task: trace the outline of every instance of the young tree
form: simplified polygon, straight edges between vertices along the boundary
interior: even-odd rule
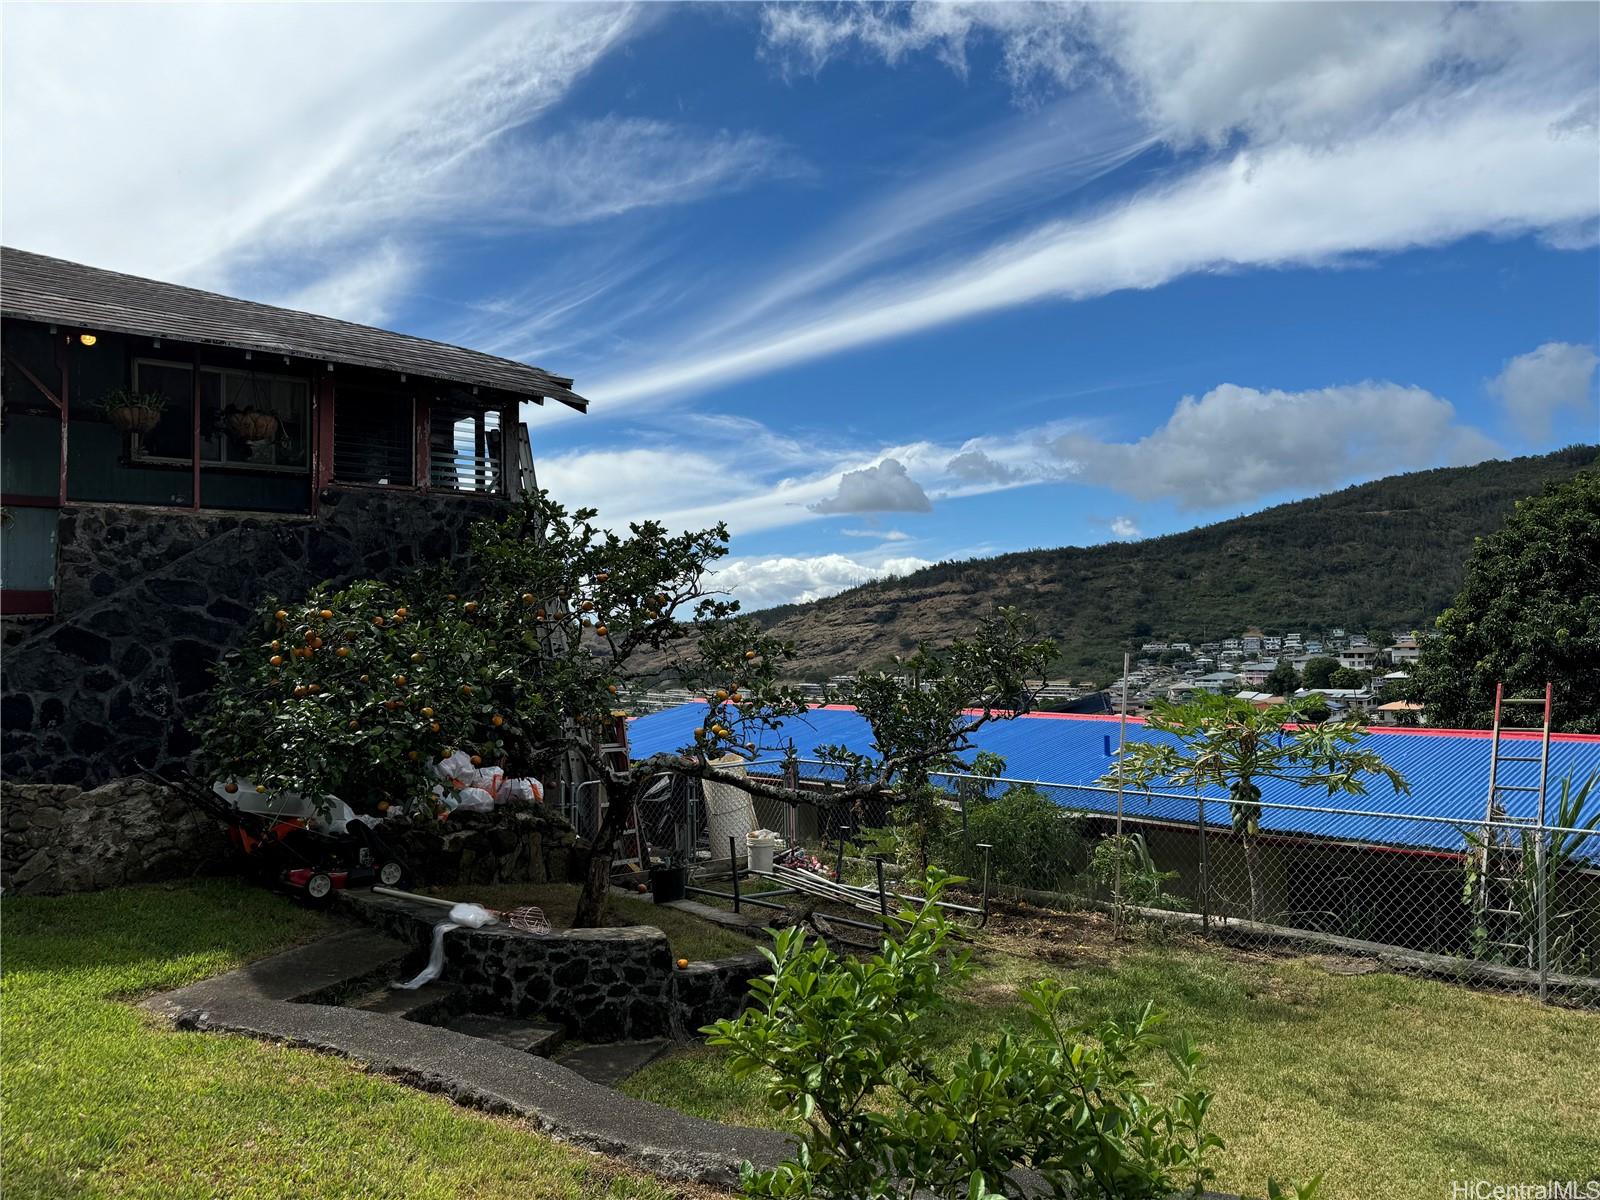
[[[594,509],[567,510],[541,493],[524,497],[507,516],[475,526],[465,568],[427,568],[393,584],[367,581],[263,611],[261,642],[225,660],[202,733],[202,765],[220,778],[245,777],[267,791],[293,790],[312,797],[377,795],[417,812],[435,807],[429,763],[457,748],[517,775],[581,773],[602,783],[605,805],[575,919],[579,926],[601,923],[618,838],[644,789],[663,771],[675,771],[785,800],[783,787],[730,771],[715,760],[754,751],[757,735],[806,710],[798,691],[780,682],[794,647],[763,632],[712,586],[711,566],[727,552],[725,526],[672,535],[659,522],[635,522],[624,535],[597,527]],[[1030,639],[1016,613],[1004,611],[969,640],[913,656],[911,676],[868,677],[856,697],[876,733],[871,755],[836,754],[851,777],[841,800],[891,796],[971,745],[969,736],[984,724],[1025,711],[1055,647]],[[615,698],[623,683],[665,670],[707,697],[708,715],[688,747],[622,764],[601,749],[620,719]]]
[[[1408,684],[1409,698],[1421,701],[1431,726],[1489,727],[1496,684],[1504,682],[1509,694],[1540,695],[1547,680],[1552,684],[1556,729],[1600,733],[1600,597],[1600,473],[1584,470],[1559,483],[1547,485],[1542,495],[1521,501],[1500,531],[1478,540],[1468,560],[1465,582],[1452,604],[1437,620],[1438,636],[1424,643],[1420,660]]]
[[[1370,673],[1363,672],[1355,668],[1338,667],[1332,674],[1327,686],[1339,689],[1357,689],[1365,686],[1370,681]]]
[[[1301,722],[1301,706],[1291,701],[1262,710],[1233,698],[1204,695],[1184,704],[1158,701],[1145,728],[1170,735],[1172,741],[1127,743],[1122,758],[1124,784],[1139,789],[1158,785],[1198,789],[1207,785],[1227,788],[1233,828],[1243,844],[1249,881],[1251,918],[1262,921],[1266,909],[1260,857],[1260,780],[1287,780],[1301,788],[1325,788],[1328,794],[1365,794],[1369,778],[1388,782],[1396,793],[1409,792],[1408,783],[1375,752],[1358,748],[1366,733],[1358,723],[1346,721],[1317,724]]]

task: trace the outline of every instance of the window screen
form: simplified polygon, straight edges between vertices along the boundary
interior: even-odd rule
[[[336,388],[334,412],[334,477],[341,482],[411,486],[414,482],[413,399],[406,394],[353,385]]]

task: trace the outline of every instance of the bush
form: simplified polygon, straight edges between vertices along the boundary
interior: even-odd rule
[[[943,985],[970,972],[969,956],[950,948],[951,927],[933,902],[949,880],[934,871],[927,882],[930,902],[899,914],[876,954],[864,959],[842,957],[794,927],[778,934],[768,956],[774,973],[751,984],[754,1005],[740,1016],[707,1026],[710,1043],[729,1048],[734,1075],[766,1074],[770,1103],[805,1124],[796,1156],[770,1171],[743,1170],[745,1196],[856,1198],[918,1195],[976,1198],[1014,1194],[1018,1169],[1036,1171],[1052,1194],[1137,1200],[1200,1190],[1214,1175],[1205,1160],[1222,1142],[1203,1128],[1212,1097],[1196,1082],[1200,1056],[1186,1041],[1170,1053],[1175,1082],[1168,1088],[1150,1082],[1141,1064],[1155,1047],[1161,1020],[1148,1005],[1132,1020],[1079,1024],[1068,1014],[1074,990],[1046,981],[1025,989],[1031,1028],[971,1047],[965,1059],[944,1067],[930,1051],[946,1008]]]
[[[1086,851],[1081,821],[1031,785],[1013,785],[997,798],[972,804],[968,812],[965,845],[961,844],[959,828],[955,835],[955,852],[947,859],[954,871],[978,881],[984,865],[980,844],[991,844],[990,877],[994,884],[1045,890],[1063,890],[1085,865]]]

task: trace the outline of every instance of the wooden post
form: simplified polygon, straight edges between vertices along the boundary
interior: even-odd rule
[[[67,502],[70,377],[70,360],[67,340],[57,342],[57,361],[60,377],[60,394],[57,402],[60,413],[59,475],[58,482],[58,506],[65,506]]]
[[[334,470],[334,443],[335,391],[332,375],[325,371],[317,375],[316,392],[316,428],[313,440],[313,490],[318,494],[332,482]]]
[[[413,483],[420,489],[426,489],[431,486],[431,402],[425,394],[418,394],[414,401],[414,436],[415,458],[413,472]]]
[[[200,365],[197,345],[191,352],[191,418],[191,509],[198,511],[201,505],[200,451],[201,431],[200,411],[201,399]]]

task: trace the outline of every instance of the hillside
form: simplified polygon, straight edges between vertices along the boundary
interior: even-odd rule
[[[1061,673],[1109,678],[1134,639],[1215,640],[1256,624],[1266,632],[1419,628],[1430,623],[1457,592],[1472,539],[1497,529],[1517,499],[1540,492],[1545,483],[1600,464],[1600,447],[1584,445],[1547,455],[1394,476],[1178,534],[1132,543],[1018,552],[987,559],[940,563],[904,577],[874,582],[810,604],[782,606],[756,614],[763,624],[796,642],[808,676],[815,677],[882,664],[922,639],[937,643],[967,631],[997,605],[1017,605],[1061,646]]]

